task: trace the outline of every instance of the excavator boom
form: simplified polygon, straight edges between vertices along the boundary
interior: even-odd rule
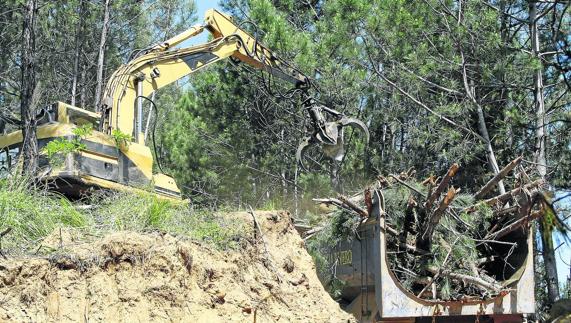
[[[232,57],[253,67],[267,72],[299,88],[309,88],[309,78],[279,58],[275,54],[238,26],[227,16],[213,9],[206,11],[206,17],[203,25],[194,26],[182,33],[166,41],[151,47],[115,71],[107,84],[101,109],[102,113],[102,130],[109,134],[115,129],[132,136],[137,142],[144,144],[142,133],[142,105],[143,97],[148,97],[151,93],[180,79],[224,59]],[[206,44],[177,49],[176,46],[205,31],[211,32],[214,39]]]

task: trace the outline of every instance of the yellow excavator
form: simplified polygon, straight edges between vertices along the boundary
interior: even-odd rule
[[[313,144],[322,145],[325,155],[337,160],[343,159],[343,127],[353,125],[364,130],[367,142],[369,137],[367,127],[361,121],[346,117],[341,113],[317,103],[309,93],[312,89],[310,79],[298,70],[277,56],[255,38],[235,24],[230,17],[210,8],[206,13],[204,23],[193,27],[174,37],[137,53],[128,63],[118,68],[112,75],[107,83],[98,113],[89,111],[60,102],[54,104],[41,110],[37,118],[37,135],[40,149],[58,138],[81,141],[81,150],[66,154],[62,165],[56,165],[43,155],[40,159],[40,166],[48,172],[44,177],[54,189],[72,198],[81,197],[92,189],[135,190],[152,186],[156,194],[164,198],[180,199],[181,193],[173,178],[161,173],[153,173],[153,155],[145,140],[143,125],[145,119],[143,105],[147,101],[154,103],[149,97],[152,93],[188,75],[226,58],[246,64],[292,84],[296,93],[300,94],[313,128],[312,132],[302,141],[296,156],[302,167],[303,154],[307,147]],[[21,149],[22,131],[16,131],[0,137],[0,171],[9,172],[15,163]],[[195,46],[177,48],[181,43],[205,31],[211,32],[213,39],[207,43]],[[76,129],[90,124],[95,130],[84,136],[78,136]]]

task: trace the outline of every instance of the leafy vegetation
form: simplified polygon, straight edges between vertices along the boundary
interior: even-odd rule
[[[129,142],[133,141],[132,140],[132,136],[128,134],[124,133],[118,129],[113,129],[111,135],[113,138],[115,142],[117,148],[123,147],[127,149]]]
[[[337,265],[331,255],[338,243],[344,240],[352,239],[354,235],[355,224],[358,222],[352,214],[344,210],[339,210],[334,213],[325,221],[320,224],[325,227],[313,237],[307,241],[306,246],[309,253],[312,257],[316,265],[316,269],[321,280],[331,296],[336,299],[340,297],[344,281],[338,278],[335,274]]]
[[[58,138],[54,140],[49,142],[43,149],[43,153],[46,154],[52,165],[58,165],[62,163],[66,155],[72,153],[76,153],[83,149],[87,148],[83,142],[82,144],[82,139],[86,139],[92,132],[92,124],[85,124],[85,125],[79,126],[73,129],[72,132],[75,137],[71,139],[62,138]]]

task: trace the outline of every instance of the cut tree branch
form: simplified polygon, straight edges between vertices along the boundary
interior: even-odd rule
[[[535,181],[520,187],[514,189],[510,191],[492,198],[482,201],[481,201],[476,204],[469,207],[463,209],[462,212],[470,213],[475,211],[480,204],[486,204],[491,206],[495,205],[499,203],[504,203],[508,201],[514,197],[517,194],[521,193],[524,189],[527,190],[543,185],[545,182],[542,178]]]
[[[351,201],[346,197],[342,195],[338,195],[338,199],[344,204],[353,210],[357,213],[363,218],[365,218],[369,216],[369,214],[362,208]]]
[[[454,177],[460,166],[456,163],[454,163],[450,168],[447,173],[442,180],[441,180],[436,188],[431,195],[430,195],[425,204],[425,208],[427,211],[431,209],[433,204],[436,200],[442,193],[447,186],[451,178]]]
[[[499,283],[490,283],[480,278],[475,277],[463,274],[455,273],[449,270],[445,269],[441,269],[434,266],[430,266],[426,269],[434,274],[439,274],[446,277],[460,280],[471,283],[480,287],[482,287],[489,291],[490,290],[496,292],[501,292],[503,288]]]
[[[511,162],[507,165],[497,174],[480,189],[475,195],[475,199],[480,199],[491,190],[492,190],[494,186],[506,176],[512,170],[522,161],[523,157],[522,155]]]
[[[427,222],[426,227],[420,241],[420,245],[424,246],[426,242],[430,245],[430,241],[433,233],[441,218],[445,211],[456,195],[457,191],[452,186],[440,203],[438,207],[432,214]]]
[[[394,175],[395,174],[390,174],[389,176],[396,180],[399,184],[403,185],[413,191],[420,195],[420,196],[425,197],[425,194],[413,187],[407,183],[399,179],[398,176]]]
[[[514,231],[523,226],[531,220],[539,217],[544,213],[540,211],[536,211],[520,219],[505,227],[498,231],[488,235],[483,239],[486,240],[493,240],[501,238],[506,235]]]

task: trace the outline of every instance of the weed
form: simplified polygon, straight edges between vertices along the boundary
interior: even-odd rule
[[[84,124],[73,129],[72,132],[75,136],[79,137],[84,139],[91,135],[93,130],[93,125],[91,124]]]
[[[111,134],[114,139],[117,148],[128,148],[128,144],[132,141],[132,136],[128,134],[124,133],[118,129],[114,129]]]

